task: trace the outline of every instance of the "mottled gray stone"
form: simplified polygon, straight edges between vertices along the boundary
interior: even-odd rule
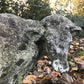
[[[45,40],[46,50],[50,59],[52,60],[52,65],[55,70],[62,73],[67,71],[69,70],[68,61],[67,63],[67,58],[69,47],[69,45],[72,40],[72,32],[73,34],[76,30],[76,32],[81,30],[81,28],[72,23],[69,19],[61,15],[59,15],[55,14],[55,15],[48,16],[44,18],[41,22],[45,28],[46,30],[44,37],[46,38],[44,38]]]
[[[0,84],[21,84],[23,79],[28,73],[29,71],[32,67],[38,57],[39,54],[42,50],[42,46],[43,46],[45,50],[46,47],[46,50],[50,59],[52,60],[52,65],[55,70],[62,73],[68,71],[69,69],[67,61],[67,56],[70,42],[72,41],[72,34],[74,31],[78,31],[82,29],[81,28],[76,26],[68,19],[63,16],[59,15],[52,15],[45,18],[41,21],[32,20],[28,19],[23,19],[19,17],[12,14],[0,14]]]

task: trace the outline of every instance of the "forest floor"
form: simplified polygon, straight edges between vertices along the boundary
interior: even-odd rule
[[[54,70],[51,65],[51,62],[47,56],[43,56],[37,61],[36,65],[34,65],[32,69],[27,76],[23,81],[23,84],[84,84],[84,38],[75,37],[73,40],[73,41],[70,46],[70,49],[68,55],[68,59],[70,70],[68,72],[61,74],[55,71]]]

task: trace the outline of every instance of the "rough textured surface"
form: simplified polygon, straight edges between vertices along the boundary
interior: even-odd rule
[[[72,40],[72,36],[70,32],[70,31],[79,30],[80,30],[80,28],[75,26],[71,21],[64,17],[59,15],[52,15],[45,18],[41,21],[30,20],[26,20],[14,15],[10,14],[0,14],[0,84],[21,84],[23,79],[27,74],[31,68],[32,66],[35,62],[38,55],[42,48],[40,47],[44,46],[49,55],[50,59],[52,60],[52,64],[55,70],[62,73],[68,71],[69,67],[68,66],[67,60],[67,56],[69,45]]]
[[[74,31],[79,31],[82,29],[79,27],[75,26],[75,24],[73,24],[70,20],[63,16],[59,15],[55,15],[57,14],[45,17],[42,21],[41,21],[44,26],[46,30],[44,37],[46,38],[44,38],[45,40],[46,50],[48,53],[49,58],[52,60],[52,65],[55,70],[62,73],[65,72],[69,70],[69,67],[67,61],[67,57],[68,53],[69,45],[72,40],[72,33],[76,32]]]
[[[35,43],[43,34],[44,33],[44,29],[43,28],[38,21],[30,20],[25,20],[21,18],[14,15],[8,14],[0,14],[0,84],[21,84],[22,81],[25,75],[27,75],[28,71],[30,70],[32,66],[35,62],[36,59],[38,55],[38,51],[39,51]]]

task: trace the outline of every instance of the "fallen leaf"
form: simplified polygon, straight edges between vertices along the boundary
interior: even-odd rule
[[[81,44],[84,40],[84,38],[80,39],[80,40]]]
[[[80,62],[82,60],[78,57],[75,57],[74,60],[76,62]]]
[[[37,77],[42,78],[43,78],[44,74],[41,74]]]
[[[55,77],[60,76],[60,73],[53,70],[51,73],[52,77]]]
[[[84,47],[80,47],[80,49],[84,51]]]
[[[38,60],[37,63],[45,63],[45,61],[43,60]]]
[[[34,75],[28,75],[28,77],[27,75],[23,81],[23,84],[27,83],[28,84],[36,83],[36,78],[38,78]]]
[[[83,84],[84,84],[84,79],[82,79]]]
[[[84,60],[84,56],[80,56],[80,59],[83,60]]]
[[[73,44],[75,44],[77,42],[73,40],[72,43]]]
[[[75,57],[74,60],[78,66],[79,69],[82,70],[80,69],[84,70],[84,56],[79,56],[81,57]]]
[[[69,54],[67,55],[71,57],[73,55],[71,53],[67,53]]]
[[[44,59],[48,59],[48,57],[46,56],[44,56]]]
[[[83,80],[79,77],[79,78],[76,79],[80,81],[81,81]]]
[[[74,49],[74,46],[72,45],[70,45],[70,49]]]
[[[73,54],[74,52],[74,50],[70,50],[70,53]]]
[[[78,69],[78,67],[72,67],[71,71],[72,70],[73,71],[77,71]]]

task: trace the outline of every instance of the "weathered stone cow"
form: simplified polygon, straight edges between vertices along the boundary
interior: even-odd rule
[[[51,15],[46,17],[41,21],[39,21],[27,19],[20,18],[19,16],[16,16],[12,14],[11,14],[4,13],[0,14],[0,84],[21,84],[23,79],[27,74],[32,67],[34,63],[35,63],[38,56],[40,51],[42,51],[41,48],[43,46],[45,47],[49,57],[52,61],[52,65],[55,70],[62,73],[68,71],[69,69],[69,67],[67,61],[67,56],[70,42],[72,41],[72,32],[76,31],[80,31],[81,29],[81,28],[74,25],[70,20],[63,16],[55,14],[56,15]],[[39,42],[42,41],[44,42]]]

